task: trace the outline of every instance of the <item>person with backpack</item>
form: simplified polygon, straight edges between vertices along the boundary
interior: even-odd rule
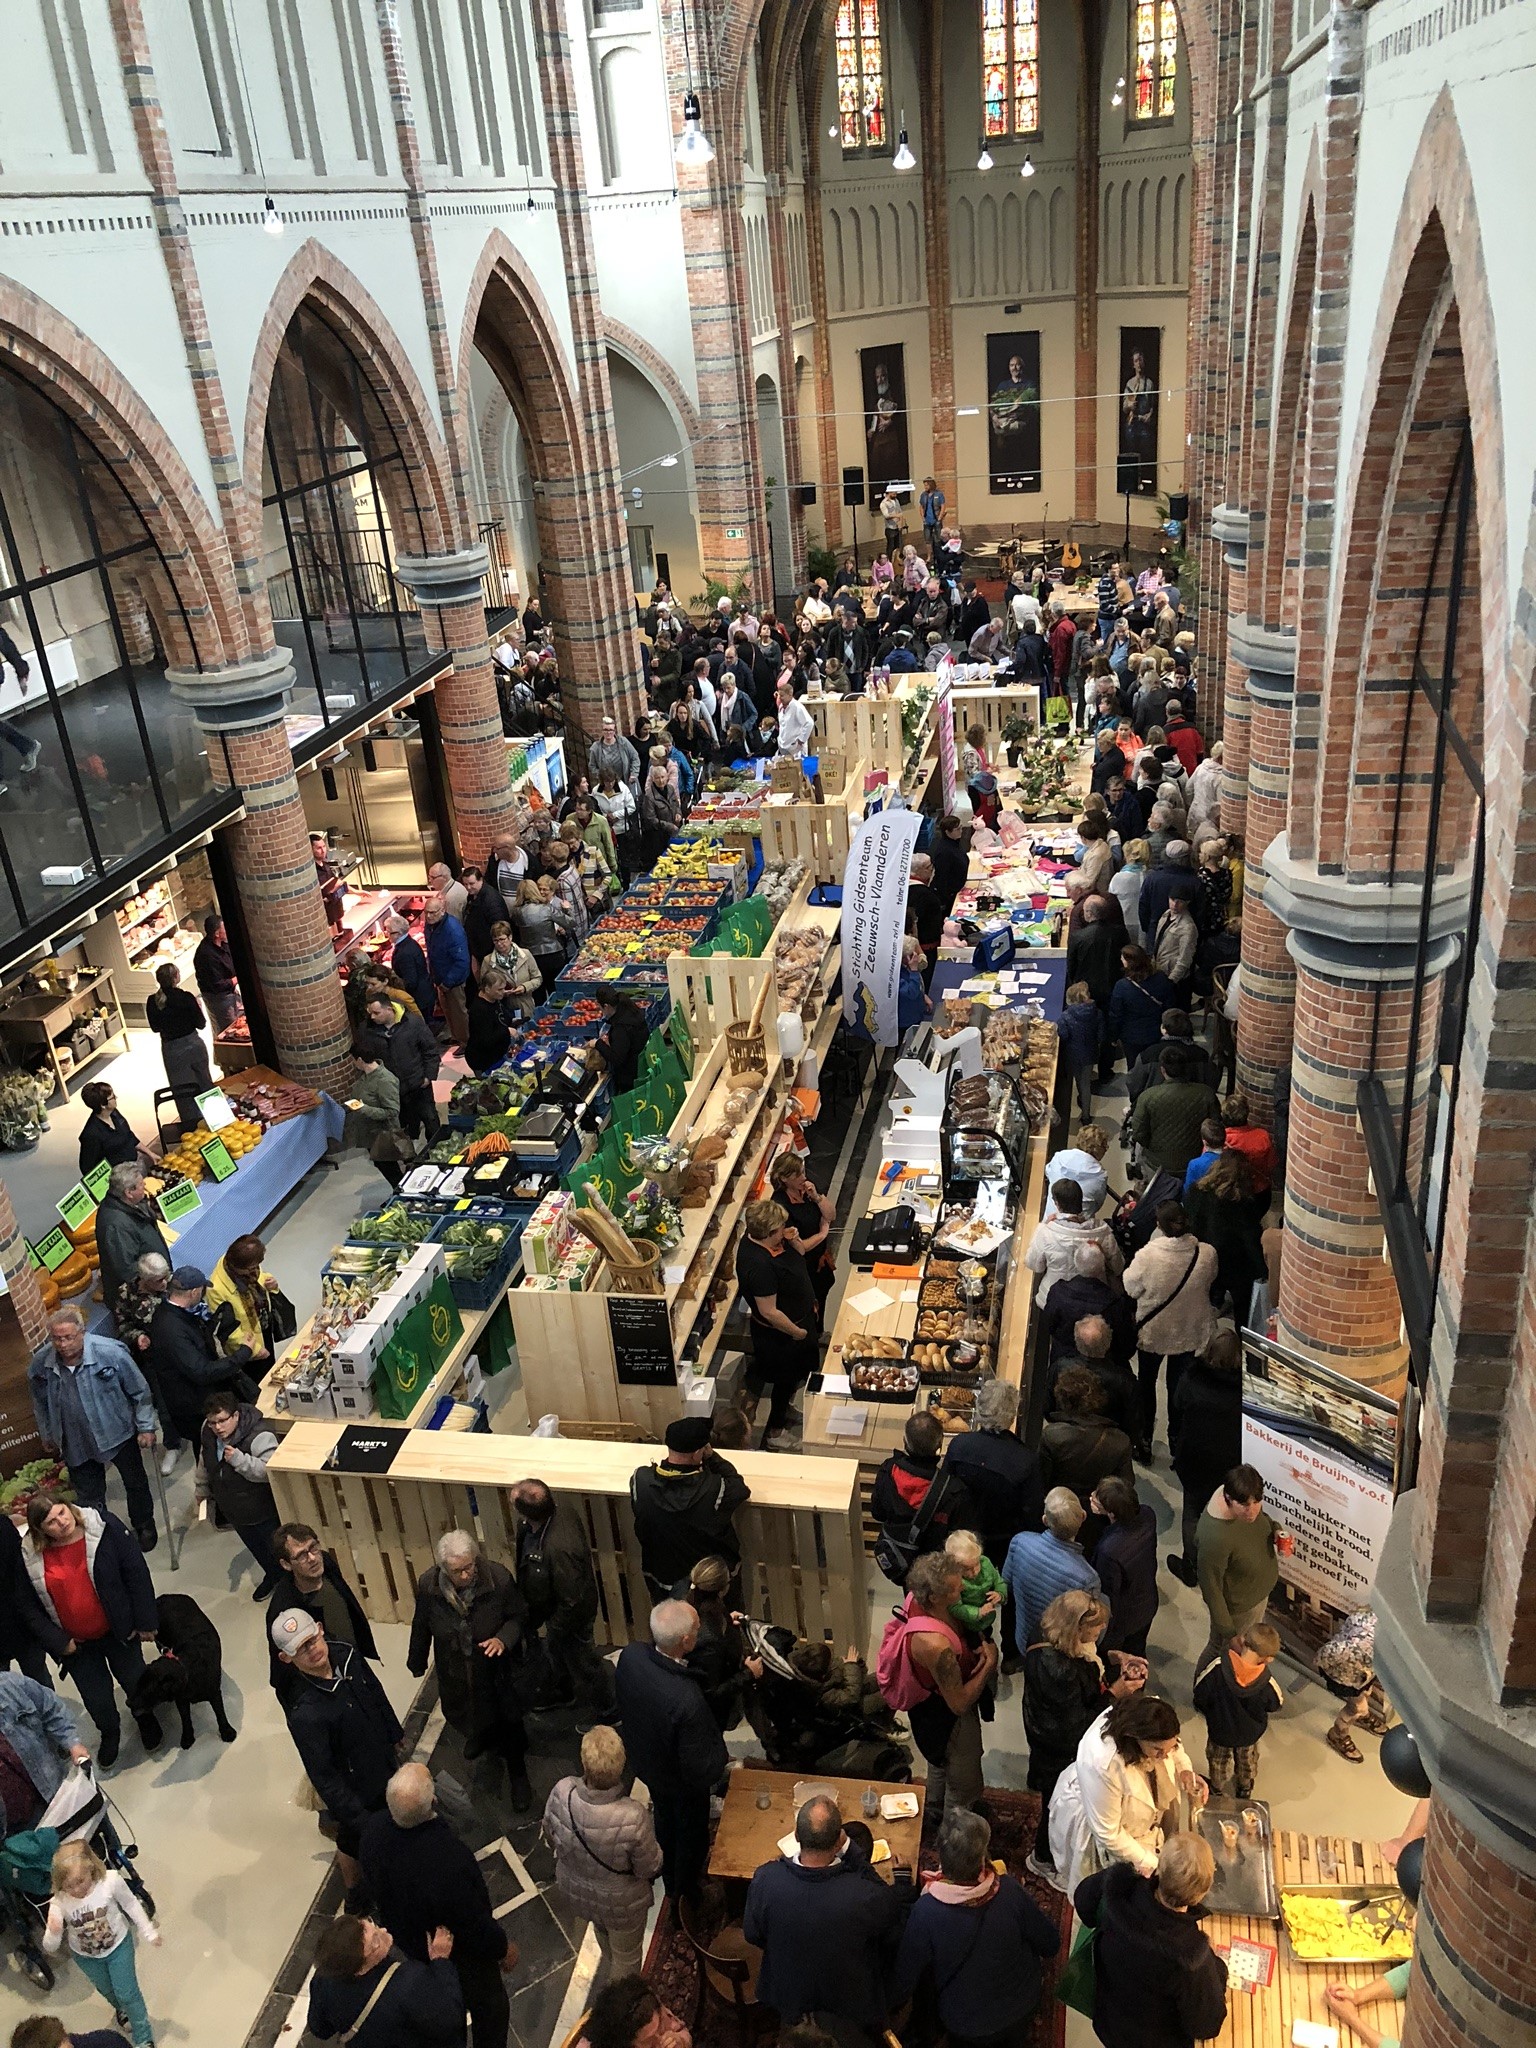
[[[877,1676],[882,1696],[893,1712],[906,1712],[915,1743],[927,1765],[927,1810],[943,1812],[974,1807],[983,1793],[981,1720],[977,1703],[994,1679],[1000,1660],[995,1642],[967,1645],[948,1612],[961,1595],[961,1569],[940,1551],[918,1556],[906,1578],[907,1599],[885,1627],[877,1659]]]
[[[942,1548],[951,1529],[976,1527],[978,1518],[963,1479],[948,1467],[939,1470],[944,1441],[942,1425],[929,1411],[914,1412],[905,1425],[903,1450],[894,1453],[878,1468],[873,1487],[870,1512],[882,1531],[875,1556],[883,1572],[898,1585],[905,1583],[908,1568],[919,1555]]]

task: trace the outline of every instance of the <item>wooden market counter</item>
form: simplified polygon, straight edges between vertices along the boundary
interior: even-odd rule
[[[638,1444],[401,1430],[402,1444],[387,1474],[363,1476],[324,1470],[344,1425],[302,1420],[292,1425],[267,1467],[281,1516],[311,1523],[335,1552],[372,1620],[410,1621],[417,1577],[432,1563],[436,1540],[451,1527],[476,1533],[489,1555],[510,1566],[515,1558],[516,1520],[508,1490],[523,1477],[537,1475],[585,1521],[602,1599],[596,1640],[617,1645],[643,1635],[651,1603],[640,1567],[629,1497],[630,1475],[660,1452]],[[752,1498],[737,1515],[747,1612],[816,1640],[863,1642],[867,1632],[866,1566],[856,1467],[796,1455],[732,1452],[729,1460],[751,1487]]]
[[[1211,1942],[1221,1948],[1237,1938],[1278,1949],[1272,1983],[1251,1993],[1235,1988],[1229,1993],[1227,2022],[1215,2038],[1222,2048],[1291,2048],[1293,2022],[1301,2019],[1340,2030],[1341,2039],[1352,2039],[1326,2004],[1325,1993],[1329,1983],[1365,1984],[1382,1972],[1381,1963],[1308,1963],[1293,1956],[1283,1925],[1266,1919],[1211,1913],[1200,1923]],[[1365,1884],[1395,1886],[1397,1877],[1376,1844],[1341,1837],[1311,1836],[1276,1828],[1274,1850],[1276,1878],[1280,1887]],[[1391,2004],[1367,2008],[1364,2015],[1386,2035],[1396,2032]]]

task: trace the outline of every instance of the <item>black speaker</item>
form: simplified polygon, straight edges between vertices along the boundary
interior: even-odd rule
[[[802,507],[813,506],[817,501],[817,486],[813,483],[802,483],[798,488],[798,494],[799,502]]]
[[[844,467],[842,471],[842,500],[845,508],[857,508],[864,504],[864,470],[860,467]]]
[[[1187,493],[1169,493],[1169,519],[1183,523],[1189,519],[1189,497]]]

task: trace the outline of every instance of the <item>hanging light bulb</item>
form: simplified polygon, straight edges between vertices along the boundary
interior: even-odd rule
[[[1121,106],[1123,99],[1123,94],[1126,82],[1123,76],[1117,80],[1111,104],[1116,107]]]
[[[677,163],[701,166],[706,165],[713,160],[715,153],[702,129],[700,102],[697,93],[690,90],[683,97],[683,127],[675,145],[674,156]]]
[[[905,124],[905,114],[903,108],[899,133],[898,145],[892,160],[894,169],[903,172],[915,167],[916,159],[909,146],[908,135]]]
[[[977,164],[977,171],[982,172],[990,171],[994,166],[994,160],[983,137]]]
[[[272,196],[268,194],[265,198],[263,215],[261,223],[263,231],[270,235],[279,236],[285,232],[285,222]]]
[[[1028,179],[1034,177],[1036,173],[1031,154],[1027,153],[1020,171],[1021,178]]]

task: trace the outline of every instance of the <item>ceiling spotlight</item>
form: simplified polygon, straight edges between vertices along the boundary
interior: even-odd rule
[[[265,198],[263,215],[261,225],[264,232],[274,236],[281,236],[285,230],[285,222],[272,196],[268,194]]]
[[[907,130],[905,124],[905,114],[903,108],[897,148],[892,160],[894,169],[903,172],[915,167],[916,159],[909,146]]]
[[[985,139],[983,138],[977,163],[977,171],[982,172],[990,171],[994,166],[994,160],[987,146]]]
[[[702,131],[700,102],[696,92],[688,91],[683,98],[683,128],[675,146],[675,160],[681,164],[704,166],[714,159],[715,152]]]
[[[1027,153],[1020,171],[1021,178],[1028,179],[1034,177],[1036,173],[1031,154]]]
[[[970,417],[979,416],[980,408],[975,406],[957,408],[957,417]]]

